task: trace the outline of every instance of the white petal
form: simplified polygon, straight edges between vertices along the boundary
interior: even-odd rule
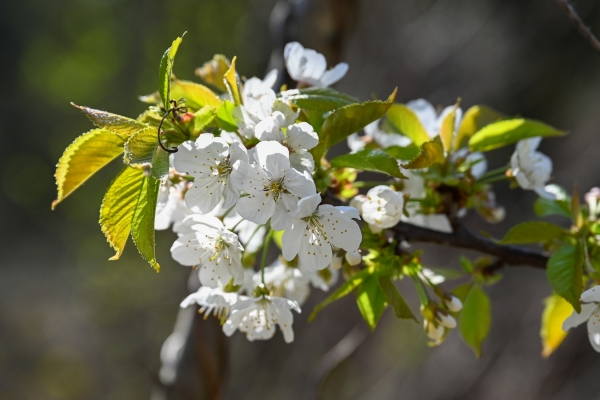
[[[274,212],[271,218],[271,224],[273,229],[278,231],[287,229],[291,226],[293,219],[293,214],[290,210],[285,204],[291,202],[282,200],[284,196],[293,198],[293,196],[282,194],[276,205]],[[297,211],[295,210],[296,204],[290,204],[294,206],[293,211]]]
[[[292,193],[302,198],[306,197],[311,196],[316,193],[316,189],[315,184],[312,178],[305,170],[302,174],[296,170],[292,168],[286,168],[283,174],[285,176],[284,183],[285,188],[289,190]]]
[[[325,72],[321,77],[319,87],[328,87],[342,79],[346,74],[349,68],[348,63],[339,63],[333,68]]]
[[[255,137],[261,141],[267,141],[271,140],[283,143],[285,138],[281,130],[281,126],[285,123],[285,116],[280,112],[274,112],[273,115],[264,119],[257,124],[255,128]]]
[[[223,203],[222,208],[228,209],[235,205],[240,196],[240,191],[235,188],[231,179],[224,184],[224,188],[222,193]]]
[[[255,157],[258,164],[265,170],[270,173],[272,178],[277,179],[282,176],[284,170],[288,169],[290,167],[289,160],[289,150],[278,142],[272,141],[260,142],[255,146],[256,150]]]
[[[332,262],[332,252],[331,245],[325,241],[324,237],[315,233],[311,230],[305,230],[299,254],[299,263],[309,271],[321,270],[327,267]]]
[[[294,259],[300,250],[301,246],[307,226],[307,222],[300,220],[295,220],[290,228],[286,229],[282,237],[282,254],[286,260],[290,261]]]
[[[362,240],[362,235],[358,224],[335,207],[328,205],[321,205],[319,208],[319,214],[323,215],[321,222],[323,225],[329,241],[334,245],[349,252],[357,251]]]
[[[187,192],[185,196],[185,202],[188,208],[196,207],[204,214],[212,212],[222,199],[224,187],[219,177],[209,177],[207,178],[196,178],[191,187]]]
[[[302,173],[302,172],[306,171],[310,175],[314,170],[314,160],[312,154],[305,150],[300,150],[290,155],[290,163],[291,167]]]
[[[358,133],[354,133],[347,137],[347,144],[351,151],[352,152],[356,152],[361,150],[365,147],[365,143],[359,135]]]
[[[588,321],[587,325],[589,338],[591,344],[596,352],[600,352],[600,312],[596,308],[596,312],[592,315]]]
[[[301,71],[301,67],[302,57],[304,52],[304,48],[300,43],[296,42],[287,43],[284,49],[284,56],[286,64],[286,67],[291,78],[298,81],[300,76]]]
[[[272,88],[275,84],[277,80],[278,74],[278,70],[276,69],[271,69],[273,70],[269,71],[263,80],[263,85],[267,87]]]
[[[234,140],[230,147],[230,165],[234,165],[238,160],[242,160],[246,162],[248,162],[248,158],[247,151],[245,147],[242,143],[237,140]]]
[[[435,109],[431,103],[424,99],[416,99],[418,100],[413,100],[406,103],[406,106],[412,110],[417,116],[430,137],[434,137],[438,134],[437,115]]]
[[[290,147],[295,150],[306,150],[311,149],[318,145],[319,141],[318,135],[314,131],[313,127],[309,124],[305,122],[294,124],[289,126],[287,132],[287,142]]]
[[[575,310],[563,323],[562,330],[567,331],[581,324],[589,319],[595,311],[597,307],[595,304],[582,304],[582,309],[580,315]]]
[[[237,205],[237,210],[240,216],[253,222],[260,225],[265,224],[275,211],[275,203],[271,196],[268,197],[264,195],[250,195],[239,199]]]
[[[320,194],[316,192],[316,194],[306,197],[302,198],[298,203],[298,209],[294,217],[298,219],[307,217],[313,214],[322,200]]]
[[[304,63],[301,67],[301,74],[300,81],[315,85],[318,83],[325,72],[327,65],[325,57],[321,54],[312,49],[304,49],[303,55]]]
[[[174,159],[173,163],[174,167],[179,173],[186,174],[193,176],[201,176],[204,174],[210,173],[210,166],[214,164],[214,159],[207,160],[205,155],[202,151],[198,149],[195,143],[191,141],[188,141],[181,144],[178,148],[178,152],[174,155]]]
[[[600,303],[600,286],[596,286],[589,289],[582,293],[581,297],[581,301],[586,303],[590,303],[594,302],[596,303]]]

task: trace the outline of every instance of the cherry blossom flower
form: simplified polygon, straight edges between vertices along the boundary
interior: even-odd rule
[[[182,223],[183,227],[180,231],[180,235],[171,248],[172,258],[184,266],[200,266],[199,276],[201,284],[213,288],[226,285],[233,277],[233,284],[237,285],[242,283],[244,275],[241,259],[243,249],[236,234],[226,229],[221,221],[214,216],[194,214],[185,219]]]
[[[365,136],[361,136],[357,133],[354,133],[347,138],[347,142],[348,146],[353,153],[364,149],[366,145],[373,142],[383,149],[394,145],[404,147],[409,145],[413,142],[407,137],[396,133],[388,133],[380,129],[380,124],[381,120],[377,120],[364,127]]]
[[[455,106],[449,106],[443,109],[439,116],[434,106],[428,101],[424,99],[416,99],[409,102],[405,105],[416,114],[430,138],[436,137],[440,131],[442,123],[448,114],[453,110]],[[455,131],[458,131],[458,129],[462,120],[462,109],[458,107],[455,114]]]
[[[298,268],[290,266],[278,259],[271,265],[265,268],[264,273],[264,279],[266,287],[270,290],[272,295],[289,299],[296,302],[301,305],[306,299],[310,293],[310,282],[309,277]],[[257,285],[261,282],[261,272],[259,271],[254,276],[254,280]]]
[[[581,298],[582,304],[581,309],[581,313],[574,312],[563,322],[563,330],[567,331],[587,321],[588,334],[590,342],[595,351],[600,352],[600,310],[599,306],[600,300],[600,286],[596,286],[582,293]]]
[[[247,153],[245,148],[241,143],[236,141],[230,146],[222,139],[211,134],[201,134],[195,142],[188,141],[179,146],[179,150],[174,156],[174,165],[177,171],[191,176],[195,178],[192,185],[185,195],[186,205],[190,208],[197,207],[200,212],[204,214],[211,212],[223,200],[222,208],[228,208],[234,206],[240,195],[240,191],[231,183],[230,176],[233,169],[233,165],[237,160],[247,162]]]
[[[292,260],[298,255],[300,266],[308,271],[322,270],[332,262],[332,246],[336,246],[349,252],[356,251],[361,243],[362,237],[358,224],[353,219],[360,219],[358,210],[353,207],[336,207],[329,205],[319,205],[321,198],[319,194],[314,195],[300,200],[292,225],[284,233],[282,237],[282,251],[285,259]]]
[[[184,194],[187,189],[187,185],[184,181],[173,184],[168,178],[160,185],[157,201],[155,220],[155,230],[163,230],[168,229],[172,224],[175,231],[185,218],[195,212],[187,207],[184,200]]]
[[[344,63],[340,63],[330,70],[326,70],[327,63],[323,55],[311,49],[305,49],[299,42],[291,42],[286,45],[284,51],[284,55],[286,67],[291,78],[298,82],[309,86],[324,87],[330,86],[344,77],[348,69],[348,64]]]
[[[545,185],[550,178],[552,171],[552,162],[550,158],[542,153],[536,150],[541,141],[541,137],[535,137],[519,141],[511,158],[511,166],[513,175],[521,187],[526,190],[533,190],[542,197],[553,199],[553,195],[545,190]]]
[[[314,194],[316,190],[314,182],[307,172],[301,173],[290,166],[289,150],[278,142],[272,141],[258,143],[255,147],[254,157],[257,163],[250,165],[242,160],[234,165],[233,180],[237,186],[245,191],[249,195],[238,199],[237,210],[240,216],[257,224],[265,224],[271,217],[271,227],[276,230],[284,230],[291,224],[293,213],[297,210],[299,198],[307,197]]]
[[[199,312],[204,314],[206,319],[212,312],[214,316],[222,320],[227,316],[231,307],[239,300],[245,300],[248,298],[237,293],[233,292],[225,292],[221,287],[213,288],[206,286],[201,286],[197,292],[191,294],[182,301],[180,305],[181,308],[185,308],[193,304],[198,304],[200,307]]]
[[[293,315],[290,310],[301,312],[299,305],[294,301],[279,297],[263,296],[245,300],[241,300],[232,306],[230,315],[223,327],[223,331],[227,336],[231,336],[238,329],[246,334],[249,341],[260,340],[266,340],[272,338],[275,332],[275,326],[279,325],[284,337],[285,343],[291,343],[294,339],[294,333],[292,328],[293,320]]]
[[[314,148],[319,142],[318,136],[310,124],[303,122],[286,126],[286,119],[283,113],[276,111],[271,116],[264,119],[256,125],[255,132],[257,138],[262,141],[277,141],[289,150],[289,157],[291,166],[300,172],[306,171],[312,173],[314,169],[314,161],[312,156],[307,150]],[[285,135],[282,128],[287,128]]]
[[[249,252],[253,252],[262,247],[263,242],[266,231],[266,227],[245,219],[238,214],[235,205],[226,215],[223,219],[223,222],[226,228],[231,230],[237,234],[240,242],[244,247],[245,251]]]
[[[415,225],[439,231],[448,233],[452,232],[452,227],[448,218],[445,214],[423,214],[419,212],[419,207],[418,203],[408,203],[406,208],[410,216],[408,218],[403,216],[402,221]],[[425,181],[420,175],[410,170],[403,170],[402,172],[409,179],[403,180],[404,187],[402,192],[409,194],[411,199],[417,199],[425,197]]]
[[[363,218],[369,225],[374,232],[379,232],[383,229],[391,228],[397,224],[402,219],[403,215],[404,199],[401,193],[398,193],[388,186],[380,185],[370,189],[367,193],[365,200],[362,204],[361,210],[361,214]]]

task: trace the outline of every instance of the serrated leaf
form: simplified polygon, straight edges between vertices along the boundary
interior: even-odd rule
[[[102,230],[106,237],[109,244],[117,253],[109,260],[114,260],[119,259],[125,246],[131,230],[133,216],[136,209],[137,203],[144,179],[144,174],[142,170],[126,166],[124,168],[111,183],[104,197],[100,212],[100,222]]]
[[[555,292],[569,302],[579,314],[581,311],[580,297],[583,289],[582,275],[583,273],[582,269],[583,261],[581,258],[581,252],[577,246],[567,244],[560,247],[553,253],[548,262],[546,271],[548,279]]]
[[[327,117],[318,133],[319,137],[319,144],[311,150],[316,163],[323,157],[332,146],[345,139],[353,133],[357,132],[368,124],[377,120],[385,114],[395,99],[397,91],[396,88],[386,101],[369,101],[364,103],[347,105],[334,111]]]
[[[224,101],[217,111],[216,117],[218,126],[222,129],[229,132],[236,132],[238,129],[235,119],[233,117],[233,112],[236,106],[230,101]]]
[[[463,304],[463,308],[460,315],[459,322],[459,329],[463,339],[473,350],[479,359],[482,355],[482,351],[481,346],[483,342],[488,335],[491,323],[491,307],[490,300],[481,287],[474,285],[469,292]]]
[[[570,202],[563,200],[552,200],[540,197],[538,197],[534,203],[534,211],[537,216],[542,217],[552,215],[559,215],[570,219],[571,217]]]
[[[229,94],[230,94],[231,98],[236,106],[240,105],[242,104],[242,100],[240,95],[238,81],[236,71],[236,56],[232,60],[230,67],[224,76],[224,82]]]
[[[178,100],[182,98],[185,99],[185,105],[191,109],[198,110],[206,106],[219,107],[223,101],[211,90],[207,87],[194,82],[175,79],[171,84],[171,95],[173,99]]]
[[[205,63],[200,67],[196,69],[195,73],[208,84],[213,86],[226,93],[227,88],[224,82],[224,75],[230,67],[230,61],[224,55],[216,54],[213,59]]]
[[[133,135],[125,144],[124,162],[132,166],[144,168],[146,171],[150,171],[151,175],[159,179],[168,173],[169,167],[169,154],[158,145],[157,129],[153,127],[142,130]]]
[[[57,198],[52,204],[52,209],[79,187],[98,171],[121,154],[123,151],[124,140],[119,136],[105,129],[95,129],[80,136],[66,148],[57,165],[57,169],[55,175],[58,193]]]
[[[373,273],[374,268],[366,268],[353,276],[347,281],[343,284],[334,292],[329,296],[322,302],[317,305],[313,310],[311,314],[308,319],[309,321],[313,321],[314,319],[321,310],[333,302],[342,298],[348,295],[354,291],[365,279],[367,277]]]
[[[410,309],[410,308],[394,284],[390,277],[391,276],[383,275],[379,277],[379,284],[385,295],[388,303],[394,310],[396,317],[403,319],[412,319],[418,321]]]
[[[129,118],[103,111],[83,106],[79,106],[73,103],[70,104],[82,111],[97,127],[105,129],[119,136],[124,140],[140,130],[148,127],[148,125],[139,121]]]
[[[194,113],[193,125],[192,130],[195,135],[198,135],[203,132],[203,130],[215,120],[217,112],[217,108],[210,106],[206,106]]]
[[[503,118],[503,115],[488,107],[483,105],[476,105],[468,109],[465,113],[459,127],[455,140],[454,148],[457,149],[461,148],[467,139],[468,139],[485,126],[502,118]]]
[[[397,178],[407,179],[401,172],[397,160],[382,150],[370,150],[366,149],[357,152],[340,156],[331,160],[331,166],[338,168],[351,168],[368,171],[384,173]]]
[[[548,125],[541,122],[522,118],[517,118],[495,122],[488,125],[481,129],[472,136],[469,141],[469,148],[473,151],[488,151],[515,143],[521,140],[533,137],[542,137],[561,136],[566,134],[566,132],[560,131]]]
[[[319,111],[324,112],[328,112],[347,105],[359,103],[359,100],[346,94],[338,92],[330,88],[309,87],[311,88],[290,90],[282,94],[288,100],[302,109]]]
[[[155,250],[155,231],[154,226],[157,198],[160,185],[160,181],[153,177],[145,177],[140,191],[132,221],[131,230],[132,238],[139,252],[146,261],[158,272],[161,266],[156,262]]]
[[[553,294],[545,299],[545,307],[542,316],[540,335],[543,347],[542,356],[545,358],[549,357],[560,345],[568,334],[562,328],[563,322],[573,313],[573,307],[567,301],[557,294]]]
[[[435,164],[444,162],[445,161],[443,145],[439,136],[437,136],[430,141],[423,143],[421,146],[419,154],[408,163],[402,165],[403,168],[410,169],[418,169],[427,168]]]
[[[379,284],[378,276],[376,274],[372,274],[365,278],[358,288],[356,295],[357,299],[357,304],[362,316],[369,326],[371,330],[374,330],[384,310],[387,305],[386,296]]]
[[[412,144],[404,147],[395,145],[387,147],[383,150],[390,155],[395,158],[399,160],[410,160],[419,155],[420,149],[417,145]]]
[[[439,136],[440,136],[443,146],[446,152],[450,152],[452,149],[452,144],[454,136],[456,114],[457,106],[454,106],[451,112],[448,113],[444,118],[441,123]]]
[[[501,241],[502,244],[522,244],[541,243],[558,238],[567,232],[562,227],[545,221],[527,221],[512,227]]]
[[[170,93],[172,72],[175,56],[182,41],[184,34],[180,37],[176,38],[172,43],[171,47],[166,50],[162,57],[159,70],[159,93],[165,110],[171,109],[170,103],[171,97]]]
[[[409,108],[402,104],[393,104],[388,111],[386,115],[386,118],[397,131],[410,138],[416,146],[420,146],[424,143],[430,140],[429,136],[420,121],[417,115]]]

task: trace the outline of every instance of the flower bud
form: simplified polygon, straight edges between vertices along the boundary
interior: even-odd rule
[[[456,296],[450,295],[450,299],[444,299],[444,303],[450,312],[459,312],[462,308],[463,306],[461,301]]]
[[[331,266],[332,269],[334,270],[338,270],[342,268],[343,261],[343,257],[334,252],[332,259]]]
[[[426,320],[424,322],[424,329],[428,337],[435,342],[436,342],[440,341],[443,336],[445,331],[443,326],[439,325],[436,326],[435,324],[430,321]]]
[[[362,257],[358,251],[353,251],[355,252],[350,252],[346,253],[345,258],[349,265],[353,266],[357,265],[362,261]]]
[[[445,327],[449,329],[453,329],[455,328],[457,324],[455,318],[450,315],[442,313],[443,312],[437,312],[436,314],[436,318],[440,323],[443,327]]]
[[[358,195],[351,199],[349,205],[355,208],[360,212],[358,213],[362,214],[362,206],[365,202],[367,199],[365,195]]]

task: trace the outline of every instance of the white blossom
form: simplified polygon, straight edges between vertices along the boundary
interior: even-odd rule
[[[233,277],[233,283],[237,285],[242,283],[244,275],[241,259],[243,249],[236,234],[226,229],[221,221],[214,216],[193,214],[185,219],[182,223],[184,227],[180,231],[180,235],[171,248],[172,258],[184,266],[200,266],[199,275],[201,284],[213,288],[226,285]]]
[[[239,300],[244,300],[248,297],[242,296],[234,292],[225,292],[221,287],[211,288],[207,286],[201,286],[197,292],[191,294],[182,301],[180,305],[181,308],[185,308],[193,304],[198,304],[200,307],[199,312],[204,314],[207,318],[211,313],[217,318],[222,319],[227,316],[231,307]]]
[[[452,233],[452,228],[448,217],[444,214],[423,214],[419,212],[420,205],[417,202],[407,203],[407,210],[410,216],[408,218],[403,215],[402,220],[413,225],[424,227],[442,232]],[[425,197],[425,180],[418,174],[409,170],[402,170],[403,174],[409,179],[403,180],[403,193],[409,194],[411,199],[417,199]]]
[[[299,305],[294,301],[278,297],[263,296],[239,301],[232,306],[230,315],[223,327],[223,331],[227,336],[231,336],[238,329],[246,334],[249,341],[260,340],[264,340],[272,338],[275,332],[275,325],[279,326],[287,343],[291,343],[294,339],[294,333],[292,328],[293,320],[292,309],[300,313],[301,311]]]
[[[424,329],[427,335],[435,344],[439,344],[444,335],[445,331],[444,327],[439,324],[435,324],[428,320],[424,320]]]
[[[289,150],[278,142],[270,141],[257,143],[254,157],[257,163],[250,165],[243,160],[235,164],[232,178],[238,187],[242,188],[248,195],[239,199],[237,206],[237,211],[240,216],[257,224],[265,224],[271,217],[271,226],[276,230],[284,230],[292,223],[292,216],[298,207],[298,199],[315,194],[316,188],[311,176],[307,172],[301,173],[290,166]]]
[[[456,321],[454,317],[448,314],[443,313],[438,311],[436,314],[436,319],[439,323],[442,326],[448,329],[454,329],[457,325]]]
[[[434,106],[428,101],[424,99],[416,99],[409,102],[405,105],[416,114],[430,138],[436,137],[440,131],[442,123],[448,114],[454,110],[455,106],[449,106],[443,109],[441,113],[438,115]],[[455,114],[455,133],[458,129],[462,120],[462,109],[457,106]]]
[[[463,305],[461,301],[458,297],[451,295],[450,294],[449,298],[444,298],[444,303],[448,310],[452,312],[458,312],[462,309]]]
[[[288,266],[287,264],[278,259],[272,265],[265,267],[264,274],[264,282],[267,288],[271,290],[271,295],[286,298],[296,302],[301,305],[306,299],[310,292],[310,282],[309,277],[297,268]],[[254,276],[255,285],[261,283],[261,273],[259,270]]]
[[[172,224],[174,230],[177,230],[181,222],[189,215],[198,210],[192,210],[187,207],[184,200],[184,194],[187,189],[187,182],[179,182],[173,185],[168,178],[161,182],[158,195],[155,218],[155,230],[163,230],[168,229]]]
[[[437,274],[432,270],[428,268],[422,268],[421,272],[426,279],[433,285],[436,285],[444,282],[445,281],[445,277],[441,275]]]
[[[552,171],[552,162],[550,158],[542,153],[536,150],[541,141],[541,137],[535,137],[519,141],[511,158],[511,164],[512,172],[518,183],[523,189],[536,191],[540,196],[548,198],[555,198],[552,194],[546,192],[544,188],[546,183],[550,178]]]
[[[241,217],[237,212],[236,205],[230,210],[229,210],[223,219],[223,222],[226,228],[236,233],[241,244],[243,245],[246,252],[254,252],[262,247],[264,238],[266,233],[266,227],[257,224]]]
[[[291,78],[298,82],[311,86],[322,87],[327,87],[335,83],[344,77],[348,69],[347,63],[340,63],[330,70],[327,70],[327,63],[323,55],[311,49],[305,49],[299,42],[291,42],[286,45],[284,51],[284,55],[286,67]]]
[[[354,207],[336,207],[329,205],[319,205],[321,198],[319,194],[302,199],[298,204],[298,210],[295,214],[292,225],[285,231],[282,237],[282,251],[285,259],[292,260],[298,255],[300,267],[309,271],[325,269],[332,261],[332,246],[336,246],[350,252],[358,250],[362,237],[359,226],[353,219],[360,219],[358,212]]]
[[[399,146],[404,147],[409,145],[413,142],[407,137],[396,133],[388,133],[380,129],[380,120],[377,120],[364,127],[365,136],[360,136],[358,133],[354,133],[347,138],[347,142],[348,146],[353,153],[364,149],[367,144],[373,142],[383,149],[392,146]]]
[[[588,334],[590,342],[595,351],[600,352],[600,310],[599,306],[600,300],[600,286],[596,286],[582,293],[581,298],[582,304],[581,309],[581,313],[574,312],[563,322],[563,330],[566,331],[579,325],[587,321]]]
[[[367,192],[366,199],[362,204],[362,217],[367,222],[374,232],[378,232],[384,229],[390,228],[397,224],[402,218],[403,214],[404,200],[402,194],[395,191],[388,186],[381,185],[372,188]]]
[[[209,134],[201,134],[195,142],[188,141],[179,146],[179,150],[174,156],[174,165],[177,171],[191,176],[195,178],[193,183],[185,196],[186,205],[190,208],[197,207],[201,213],[205,214],[211,212],[223,200],[222,208],[232,207],[239,198],[240,192],[232,183],[230,177],[233,169],[232,165],[237,161],[247,161],[247,153],[245,147],[237,141],[230,146],[222,139]]]
[[[319,142],[318,136],[311,125],[305,122],[290,125],[286,125],[287,121],[285,115],[279,111],[275,111],[271,116],[264,119],[255,126],[255,137],[261,141],[277,141],[289,150],[289,157],[291,166],[301,172],[305,171],[312,173],[314,169],[314,161],[312,155],[307,150],[314,148]],[[282,128],[286,128],[285,135]]]

